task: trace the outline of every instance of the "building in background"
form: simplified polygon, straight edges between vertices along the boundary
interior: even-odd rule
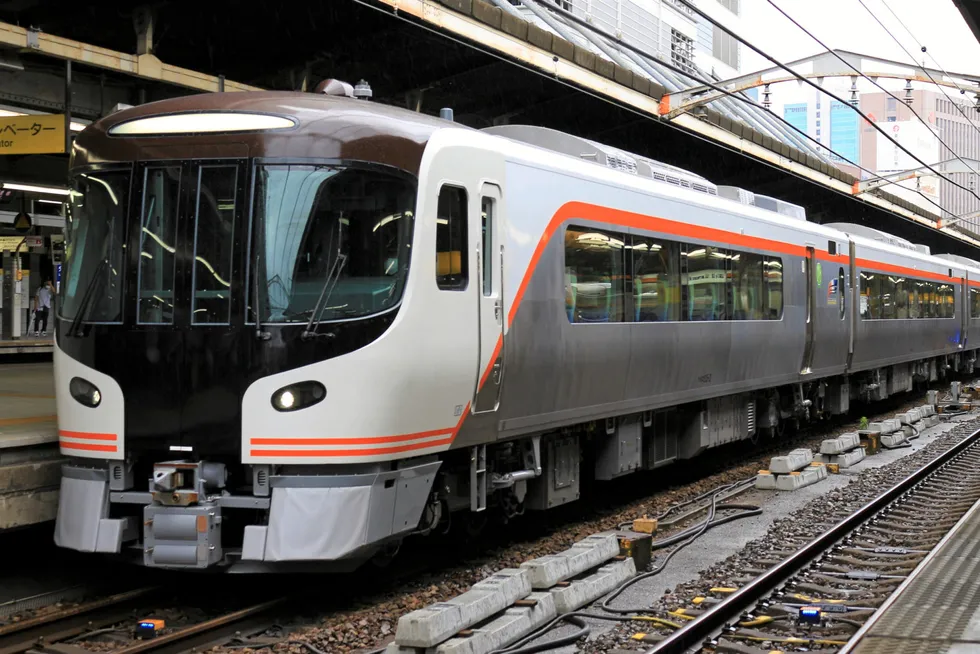
[[[882,92],[861,94],[860,109],[896,141],[930,165],[958,157],[975,160],[980,159],[980,116],[969,102],[961,99],[960,94],[948,91],[944,93],[927,89],[912,91],[912,108]],[[904,187],[917,188],[945,208],[941,218],[945,222],[970,213],[980,212],[980,201],[971,191],[980,194],[977,173],[948,173],[950,179],[966,188],[960,188],[948,180],[929,175],[901,183]],[[861,150],[862,164],[881,175],[921,167],[918,163],[862,119],[861,136]],[[962,228],[980,235],[980,216],[957,223]],[[925,201],[911,192],[902,196],[925,207]],[[911,112],[913,107],[926,124]],[[900,98],[904,97],[902,92],[894,92]],[[895,193],[896,184],[889,187]]]
[[[550,0],[555,4],[607,32],[616,35],[627,43],[694,75],[699,70],[719,79],[735,76],[740,70],[741,44],[711,22],[703,19],[678,0]],[[738,33],[740,25],[740,0],[697,0],[696,4],[701,10]],[[517,0],[511,0],[517,6]]]

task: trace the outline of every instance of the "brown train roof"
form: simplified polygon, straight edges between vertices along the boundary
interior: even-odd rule
[[[117,112],[94,123],[76,137],[72,155],[72,168],[100,163],[139,160],[231,157],[292,157],[344,158],[377,162],[397,167],[417,175],[424,148],[434,130],[454,125],[442,119],[365,100],[311,93],[262,91],[199,94],[155,102]],[[258,112],[288,116],[300,122],[297,128],[254,133],[204,134],[197,136],[134,137],[107,136],[107,130],[115,125],[138,117],[198,111],[222,111]]]

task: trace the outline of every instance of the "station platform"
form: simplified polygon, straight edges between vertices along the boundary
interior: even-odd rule
[[[837,654],[963,654],[980,652],[980,500],[972,507],[874,615]]]
[[[52,363],[20,363],[16,364],[0,364],[0,531],[53,520],[56,514],[62,462],[63,458],[59,451]]]
[[[0,361],[3,360],[4,355],[29,354],[49,354],[53,353],[53,333],[49,332],[46,336],[41,336],[25,335],[18,339],[6,339],[0,338]]]

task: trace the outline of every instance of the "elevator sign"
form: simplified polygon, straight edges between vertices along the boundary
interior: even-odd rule
[[[63,153],[65,149],[65,115],[27,115],[21,116],[0,118],[0,155],[58,153]]]

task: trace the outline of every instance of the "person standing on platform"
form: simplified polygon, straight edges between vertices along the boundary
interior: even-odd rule
[[[46,332],[48,317],[51,306],[52,297],[54,293],[51,280],[47,279],[38,289],[35,296],[35,308],[34,331],[34,336],[46,336]],[[38,328],[40,322],[40,331]]]

